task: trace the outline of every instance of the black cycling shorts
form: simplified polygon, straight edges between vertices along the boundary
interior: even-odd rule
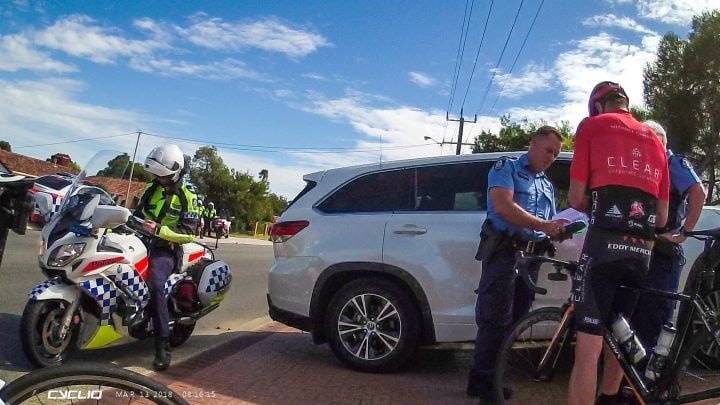
[[[634,306],[637,300],[638,293],[630,290],[620,289],[619,286],[641,287],[648,271],[653,241],[591,227],[586,236],[578,267],[573,282],[573,299],[576,323],[578,331],[602,336],[612,314],[622,313],[626,319],[630,318]]]

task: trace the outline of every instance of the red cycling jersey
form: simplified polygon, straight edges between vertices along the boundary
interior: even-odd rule
[[[647,126],[634,119],[628,111],[618,110],[587,118],[581,123],[575,136],[574,151],[570,172],[570,179],[587,183],[590,190],[605,186],[616,185],[638,189],[648,193],[663,201],[669,201],[669,175],[665,149],[655,133]]]

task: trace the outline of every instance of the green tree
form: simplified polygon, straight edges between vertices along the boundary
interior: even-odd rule
[[[532,134],[541,126],[548,125],[545,121],[538,122],[528,122],[526,119],[519,122],[512,121],[510,115],[505,115],[500,118],[501,128],[498,134],[487,131],[482,131],[479,135],[475,137],[472,153],[492,152],[515,151],[527,150]],[[562,151],[571,151],[573,147],[573,136],[574,132],[567,121],[562,121],[560,124],[555,126],[563,137]]]
[[[648,65],[644,72],[645,101],[650,110],[650,115],[666,127],[668,134],[668,142],[674,151],[685,154],[695,162],[697,171],[704,174],[707,180],[709,203],[717,201],[717,182],[720,163],[718,156],[720,141],[720,51],[720,11],[716,10],[693,17],[692,30],[687,39],[682,39],[673,32],[667,33],[660,42],[656,61]]]
[[[284,209],[287,204],[286,200],[268,192],[269,188],[268,173],[266,169],[259,172],[260,178],[258,182],[249,172],[241,172],[228,168],[219,155],[216,148],[212,146],[203,146],[198,149],[193,157],[190,167],[190,179],[197,189],[199,194],[205,196],[204,205],[212,201],[218,211],[223,210],[227,216],[234,216],[233,230],[247,231],[252,223],[260,221],[270,221]]]
[[[11,144],[8,142],[3,140],[1,141],[0,142],[0,149],[3,150],[10,152],[12,152]]]
[[[108,166],[97,173],[97,176],[120,178],[128,179],[130,175],[130,156],[126,153],[117,156],[108,162]],[[132,179],[144,182],[151,182],[154,176],[145,170],[142,164],[138,163],[134,163]]]

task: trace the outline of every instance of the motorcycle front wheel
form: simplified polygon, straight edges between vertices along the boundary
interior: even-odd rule
[[[60,339],[59,335],[62,317],[70,304],[62,300],[32,300],[27,303],[22,316],[20,329],[22,349],[27,358],[37,367],[44,367],[61,364],[65,361],[74,349],[78,336],[78,328],[72,326],[64,338]]]

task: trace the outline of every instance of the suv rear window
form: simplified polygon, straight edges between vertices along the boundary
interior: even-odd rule
[[[70,185],[71,181],[59,176],[50,175],[52,176],[44,176],[37,178],[34,182],[47,187],[57,190],[59,190]]]
[[[286,210],[303,196],[315,187],[318,184],[314,181],[312,181],[306,180],[306,184],[305,186],[294,199],[290,201],[285,209]]]
[[[320,211],[327,213],[368,212],[379,212],[412,209],[411,196],[413,170],[396,170],[369,174],[358,178],[345,185],[317,206]]]

